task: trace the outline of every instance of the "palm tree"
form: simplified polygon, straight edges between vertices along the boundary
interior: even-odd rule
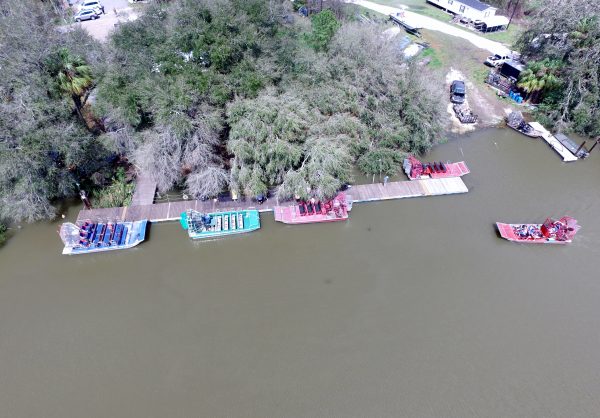
[[[532,99],[533,102],[537,102],[541,95],[545,92],[550,91],[556,88],[560,85],[560,80],[558,76],[560,69],[560,62],[546,58],[545,60],[530,63],[527,67],[521,74],[517,86],[521,88],[527,93],[527,97]]]
[[[81,110],[85,103],[85,99],[81,99],[89,90],[93,83],[93,79],[91,69],[86,63],[84,59],[76,55],[72,55],[67,48],[61,48],[56,55],[57,60],[55,70],[55,75],[59,91],[72,99],[78,114],[83,119]]]

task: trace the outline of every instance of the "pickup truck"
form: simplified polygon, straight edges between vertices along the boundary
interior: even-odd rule
[[[484,64],[491,67],[497,67],[501,65],[506,61],[511,59],[512,57],[508,55],[507,55],[493,54],[495,55],[488,56],[485,61]]]

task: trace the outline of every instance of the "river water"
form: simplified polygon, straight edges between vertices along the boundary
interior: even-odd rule
[[[354,205],[350,222],[292,227],[275,223],[271,214],[261,214],[263,228],[255,233],[208,242],[190,242],[177,223],[153,224],[147,242],[132,250],[98,255],[62,257],[56,222],[25,227],[0,250],[0,413],[4,417],[325,417],[591,417],[600,415],[600,273],[600,227],[598,181],[600,177],[600,156],[595,151],[587,161],[566,164],[544,143],[504,130],[490,129],[451,140],[433,150],[428,160],[465,160],[473,172],[464,178],[469,194]],[[583,227],[570,246],[524,246],[501,240],[495,232],[494,221],[527,222],[565,214],[575,216]],[[66,214],[72,221],[78,207]]]

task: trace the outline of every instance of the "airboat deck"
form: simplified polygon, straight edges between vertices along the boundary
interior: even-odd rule
[[[455,177],[459,177],[470,173],[470,169],[469,169],[464,161],[453,163],[449,163],[445,164],[447,169],[446,173],[442,172],[438,172],[440,173],[435,172],[431,173],[431,178],[440,178]]]
[[[195,239],[213,238],[249,232],[254,231],[260,228],[260,218],[257,210],[246,210],[209,213],[204,214],[193,210],[189,210],[180,214],[180,222],[183,229],[187,231],[190,238]]]
[[[104,252],[109,251],[127,249],[136,246],[145,240],[146,229],[148,221],[145,220],[129,222],[102,222],[94,223],[90,221],[86,221],[78,224],[66,223],[62,225],[59,233],[65,245],[62,254],[67,255]]]
[[[314,199],[308,202],[302,201],[298,201],[294,204],[278,206],[274,206],[274,215],[276,221],[288,224],[299,224],[316,223],[331,222],[347,220],[352,207],[352,197],[341,192],[333,199],[326,202],[315,201]]]
[[[563,158],[563,161],[568,162],[576,161],[579,159],[553,135],[547,130],[538,122],[530,122],[529,124],[532,128],[541,133],[541,137]]]
[[[541,224],[512,224],[497,222],[496,226],[501,237],[509,241],[530,244],[566,244],[571,242],[580,227],[575,219],[568,216],[564,216],[556,221],[550,218]]]

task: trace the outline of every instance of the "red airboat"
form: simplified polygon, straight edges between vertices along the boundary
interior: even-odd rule
[[[352,206],[352,200],[350,196],[346,196],[342,191],[336,197],[326,202],[322,202],[313,198],[306,201],[298,199],[295,204],[284,206],[275,206],[274,209],[275,220],[281,222],[288,224],[298,224],[328,222],[347,220]]]
[[[409,155],[403,162],[403,168],[410,180],[415,180],[429,178],[437,178],[460,177],[471,172],[464,161],[455,163],[431,162],[423,163],[414,157]]]
[[[549,218],[542,224],[516,224],[496,223],[501,236],[509,241],[526,243],[547,244],[563,244],[570,243],[580,227],[575,219],[567,216],[565,216],[556,221]]]

